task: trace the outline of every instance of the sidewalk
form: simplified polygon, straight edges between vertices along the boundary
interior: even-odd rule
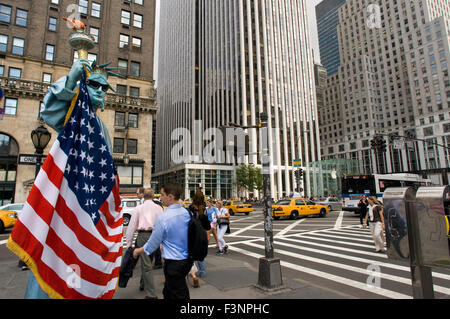
[[[215,256],[216,249],[210,248],[206,261],[207,264],[206,277],[199,278],[200,288],[192,288],[192,281],[190,277],[188,283],[191,299],[305,299],[347,299],[352,298],[347,295],[334,291],[319,288],[300,281],[295,278],[286,278],[283,274],[283,288],[277,291],[270,292],[266,292],[254,286],[258,283],[258,260],[251,264],[238,258],[238,254],[232,252],[232,247],[229,254],[222,256]],[[139,291],[139,284],[141,271],[139,262],[136,267],[132,279],[131,277],[126,288],[119,288],[113,299],[143,299],[145,296],[145,292]],[[164,277],[162,269],[156,269],[153,273],[158,298],[163,298],[162,294]]]

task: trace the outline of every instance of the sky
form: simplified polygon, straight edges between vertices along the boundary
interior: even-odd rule
[[[317,31],[316,19],[315,10],[315,6],[324,0],[306,0],[308,9],[309,24],[311,39],[311,46],[314,50],[315,60],[315,62],[320,63],[319,47]]]
[[[315,11],[315,6],[324,0],[306,0],[308,13],[310,34],[311,38],[311,46],[314,50],[315,62],[320,63],[319,47],[318,40],[316,20]],[[158,57],[158,45],[157,39],[155,43],[154,62],[154,76],[155,82],[157,79],[157,73],[158,69],[157,65]],[[159,2],[162,0],[157,0],[156,5],[156,29],[155,31],[156,35],[156,40],[157,38],[159,30]],[[154,83],[157,85],[157,82]]]

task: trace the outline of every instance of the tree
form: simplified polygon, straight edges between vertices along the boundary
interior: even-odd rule
[[[255,189],[262,192],[263,186],[263,181],[261,169],[254,166],[254,164],[241,164],[236,170],[236,182],[239,189],[243,188],[249,192],[253,192]]]

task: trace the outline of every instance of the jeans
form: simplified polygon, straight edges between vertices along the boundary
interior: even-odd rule
[[[198,270],[196,274],[199,277],[204,277],[206,274],[206,261],[204,260],[202,261],[195,261],[196,267],[197,265]]]

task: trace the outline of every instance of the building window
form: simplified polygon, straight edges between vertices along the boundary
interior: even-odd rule
[[[127,60],[119,59],[118,62],[118,67],[120,68],[119,70],[120,74],[125,75],[127,75],[128,69],[128,62]]]
[[[120,34],[119,39],[120,39],[119,48],[121,48],[128,47],[129,43],[129,37],[128,35]]]
[[[116,111],[115,114],[115,126],[119,126],[124,127],[125,125],[125,114],[124,112],[120,112]]]
[[[94,38],[94,42],[97,43],[99,42],[99,29],[94,27],[90,27],[89,30],[89,34]]]
[[[11,21],[12,8],[9,6],[4,5],[0,5],[0,22],[10,23]]]
[[[14,98],[5,98],[5,115],[10,115],[14,116],[17,114],[17,110],[18,100]]]
[[[51,83],[52,81],[52,74],[48,73],[43,73],[42,82],[47,83]]]
[[[10,78],[15,78],[20,79],[21,77],[21,75],[22,69],[18,68],[10,67],[8,73],[9,71],[8,76]]]
[[[130,87],[130,96],[135,97],[139,97],[140,95],[140,88],[138,87]]]
[[[124,153],[124,139],[122,138],[114,138],[113,152],[116,153]]]
[[[425,136],[432,136],[434,134],[433,129],[433,127],[431,126],[429,127],[425,127],[423,130],[424,137]]]
[[[16,12],[16,18],[15,23],[16,25],[25,27],[27,26],[28,12],[28,11],[20,9],[17,9]]]
[[[139,77],[140,75],[140,64],[141,63],[132,61],[130,65],[130,74],[133,76]]]
[[[101,16],[101,4],[94,2],[92,4],[91,12],[91,16],[98,18],[102,17]]]
[[[87,15],[88,13],[88,1],[86,0],[79,0],[78,12],[82,14]]]
[[[128,116],[128,126],[132,128],[138,128],[138,114],[136,113],[129,113]]]
[[[51,0],[51,3],[54,4],[59,5],[59,0]]]
[[[22,55],[24,54],[24,50],[25,40],[20,38],[13,38],[13,40],[12,53],[18,55]]]
[[[57,29],[57,19],[53,17],[49,17],[48,28],[49,31],[55,31],[56,33]]]
[[[127,139],[127,153],[130,154],[137,154],[137,139]]]
[[[121,13],[121,22],[124,26],[125,25],[129,26],[130,24],[131,16],[131,12],[124,10],[122,10]]]
[[[117,169],[121,185],[142,185],[143,183],[143,167],[137,166],[118,166]]]
[[[134,0],[134,3],[139,5],[143,5],[143,1],[145,0]]]
[[[133,26],[137,28],[142,28],[143,22],[143,16],[138,14],[134,14],[133,21]]]
[[[142,40],[141,38],[133,37],[132,41],[132,45],[135,47],[141,48],[142,44]]]
[[[116,86],[116,93],[120,95],[127,95],[127,86],[118,84]]]
[[[2,76],[4,76],[4,72],[5,68],[4,66],[0,66],[0,76],[4,77]]]
[[[56,46],[47,44],[46,47],[46,51],[45,60],[49,61],[53,61],[54,59],[55,47]]]
[[[8,36],[6,35],[0,35],[0,52],[6,52],[7,50],[8,40]]]

